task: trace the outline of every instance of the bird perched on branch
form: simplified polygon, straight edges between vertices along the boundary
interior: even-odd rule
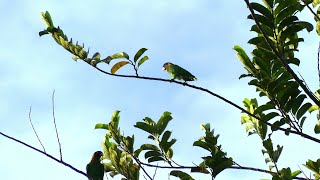
[[[166,70],[172,78],[174,81],[174,79],[181,80],[185,82],[188,81],[192,81],[197,80],[197,78],[189,72],[181,67],[172,63],[168,62],[163,65],[163,70]]]
[[[89,180],[103,180],[104,174],[104,165],[102,164],[100,159],[103,155],[104,154],[100,151],[96,151],[93,155],[91,161],[87,164],[86,168],[87,174],[89,178]]]

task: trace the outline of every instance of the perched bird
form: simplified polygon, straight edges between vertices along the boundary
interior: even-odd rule
[[[163,65],[163,70],[167,70],[167,71],[172,78],[172,79],[176,79],[181,80],[185,82],[188,81],[192,81],[197,80],[197,78],[189,72],[181,67],[172,63],[168,62]]]
[[[89,180],[103,180],[104,174],[104,165],[102,164],[100,159],[103,155],[104,154],[100,151],[96,151],[93,155],[91,161],[87,164],[86,169],[88,177],[89,175]]]

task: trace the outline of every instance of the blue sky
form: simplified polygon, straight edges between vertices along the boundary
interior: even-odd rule
[[[173,131],[172,136],[179,140],[173,147],[175,151],[174,159],[181,164],[191,165],[200,163],[204,152],[196,147],[192,147],[192,143],[202,135],[199,124],[209,122],[220,136],[219,140],[224,150],[240,165],[267,169],[261,150],[261,143],[257,136],[247,137],[244,126],[240,125],[240,111],[214,97],[198,91],[174,84],[159,82],[111,77],[100,73],[81,61],[73,62],[70,54],[55,43],[50,36],[39,37],[38,32],[46,28],[39,14],[46,10],[50,12],[55,24],[60,26],[68,36],[90,47],[91,52],[99,51],[103,57],[119,52],[124,51],[133,56],[138,49],[144,47],[149,49],[146,53],[151,60],[141,66],[140,74],[146,76],[169,78],[166,72],[161,71],[163,63],[170,61],[184,67],[197,76],[198,81],[191,83],[209,89],[240,105],[245,97],[257,97],[254,88],[247,86],[247,81],[237,79],[245,71],[236,57],[232,47],[237,44],[243,46],[249,53],[251,48],[246,43],[252,35],[249,31],[251,24],[246,18],[248,11],[243,1],[211,1],[181,0],[145,1],[111,0],[105,1],[93,0],[88,3],[71,0],[63,2],[53,1],[46,2],[38,0],[17,2],[5,0],[0,0],[1,38],[0,49],[0,112],[1,132],[6,133],[35,146],[41,148],[31,128],[28,118],[29,107],[32,106],[32,121],[48,153],[59,157],[58,145],[56,140],[52,117],[51,94],[55,90],[55,110],[58,129],[61,140],[64,160],[83,171],[93,152],[100,149],[105,132],[101,130],[94,130],[95,123],[107,123],[115,110],[120,110],[121,121],[120,126],[126,135],[135,134],[137,146],[145,141],[146,135],[132,126],[147,116],[157,120],[164,111],[171,111],[174,119],[168,129]],[[1,151],[0,156],[1,162],[0,177],[7,180],[26,179],[87,179],[82,176],[34,151],[0,136]],[[279,163],[283,168],[288,165],[295,170],[308,159],[317,159],[318,152],[310,142],[297,136],[288,137],[281,133],[276,133],[277,143],[284,146],[284,151]],[[308,35],[299,55],[303,59],[299,71],[309,83],[312,90],[317,89],[316,59],[317,42],[313,31]],[[216,179],[256,179],[270,177],[266,174],[234,170],[225,170]],[[121,74],[131,74],[135,73],[127,66],[117,72]],[[156,179],[167,179],[168,172],[158,171]],[[307,128],[311,128],[316,119],[312,116],[306,124]],[[210,177],[196,174],[195,179],[210,179]],[[100,67],[109,70],[110,66],[104,65]]]

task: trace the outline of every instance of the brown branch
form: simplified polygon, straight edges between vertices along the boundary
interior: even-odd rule
[[[227,103],[242,111],[242,113],[245,113],[253,117],[271,127],[273,126],[271,123],[264,121],[260,118],[253,114],[231,101],[207,89],[197,86],[193,85],[183,82],[176,81],[171,79],[167,79],[151,77],[139,76],[129,75],[113,74],[103,70],[97,67],[91,66],[93,67],[99,71],[105,74],[112,76],[120,77],[125,78],[131,78],[148,80],[159,81],[173,83],[189,87],[190,88],[202,91],[207,93],[213,96],[218,98]],[[318,139],[307,134],[300,132],[289,130],[291,129],[288,130],[284,128],[279,127],[278,129],[284,132],[287,132],[298,135],[315,142],[320,143],[320,139]]]
[[[45,148],[42,143],[33,125],[31,117],[31,111],[32,107],[30,105],[29,116],[29,121],[32,127],[33,131],[35,134],[39,142],[42,147],[44,152],[46,152]]]
[[[89,178],[87,174],[84,172],[63,161],[56,158],[51,155],[46,153],[46,152],[40,150],[22,141],[10,136],[5,134],[1,132],[0,131],[0,135],[1,135],[7,138],[16,142],[36,151],[61,164],[68,167],[74,171],[85,176]]]
[[[250,11],[252,17],[263,36],[268,45],[281,62],[283,66],[287,71],[299,85],[313,102],[319,106],[320,106],[320,102],[318,98],[310,91],[308,89],[295,73],[286,62],[286,61],[282,56],[276,49],[272,44],[271,40],[268,37],[266,33],[262,27],[261,26],[259,22],[256,18],[254,11],[251,6],[249,2],[249,0],[244,0],[248,7]]]
[[[58,132],[56,122],[54,107],[54,99],[55,89],[52,94],[52,108],[53,118],[55,130],[58,143],[59,146],[60,160],[63,161],[62,158],[62,150],[60,141]]]

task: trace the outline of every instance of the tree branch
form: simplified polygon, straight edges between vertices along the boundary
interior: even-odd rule
[[[62,150],[60,141],[58,132],[56,122],[55,116],[54,105],[54,99],[55,89],[52,94],[52,108],[53,118],[55,130],[58,143],[59,147],[60,160],[63,161],[62,158]]]
[[[313,102],[319,106],[320,106],[320,102],[318,98],[310,91],[308,89],[295,73],[286,62],[285,60],[277,50],[272,46],[272,42],[269,41],[271,41],[264,30],[261,26],[258,20],[256,19],[254,11],[251,6],[249,2],[249,0],[244,0],[246,3],[250,11],[251,15],[257,26],[262,34],[268,45],[281,62],[283,66],[293,78],[299,85]]]
[[[141,164],[146,166],[151,167],[165,169],[189,169],[196,168],[199,166],[162,166],[156,165],[145,163],[140,161]],[[242,166],[236,165],[238,166],[232,166],[227,169],[236,169],[252,171],[260,172],[270,174],[275,174],[274,172],[262,169],[250,167]],[[296,177],[292,179],[306,180],[310,180],[309,179],[298,177]]]
[[[260,118],[243,108],[231,101],[207,89],[197,86],[189,84],[185,82],[181,82],[170,79],[157,78],[153,77],[138,76],[130,75],[113,74],[103,70],[97,67],[91,66],[93,67],[99,71],[105,74],[112,76],[120,77],[125,78],[131,78],[148,80],[159,81],[173,83],[189,87],[190,88],[202,91],[207,93],[213,96],[218,98],[227,103],[242,111],[242,113],[245,113],[253,117],[271,127],[273,126],[271,123],[264,121]],[[318,139],[302,132],[293,131],[289,129],[290,130],[283,128],[279,127],[278,129],[284,132],[287,132],[298,135],[315,142],[320,143],[320,139]]]
[[[29,116],[29,121],[36,136],[39,142],[42,147],[44,152],[46,153],[45,147],[43,145],[34,127],[32,122],[31,115],[31,109],[32,109],[30,105]]]
[[[1,135],[7,138],[16,142],[36,151],[61,164],[68,167],[74,171],[85,176],[89,178],[87,174],[84,172],[63,161],[56,158],[51,155],[46,153],[46,152],[40,150],[22,141],[10,136],[5,134],[1,132],[0,131],[0,135]]]

